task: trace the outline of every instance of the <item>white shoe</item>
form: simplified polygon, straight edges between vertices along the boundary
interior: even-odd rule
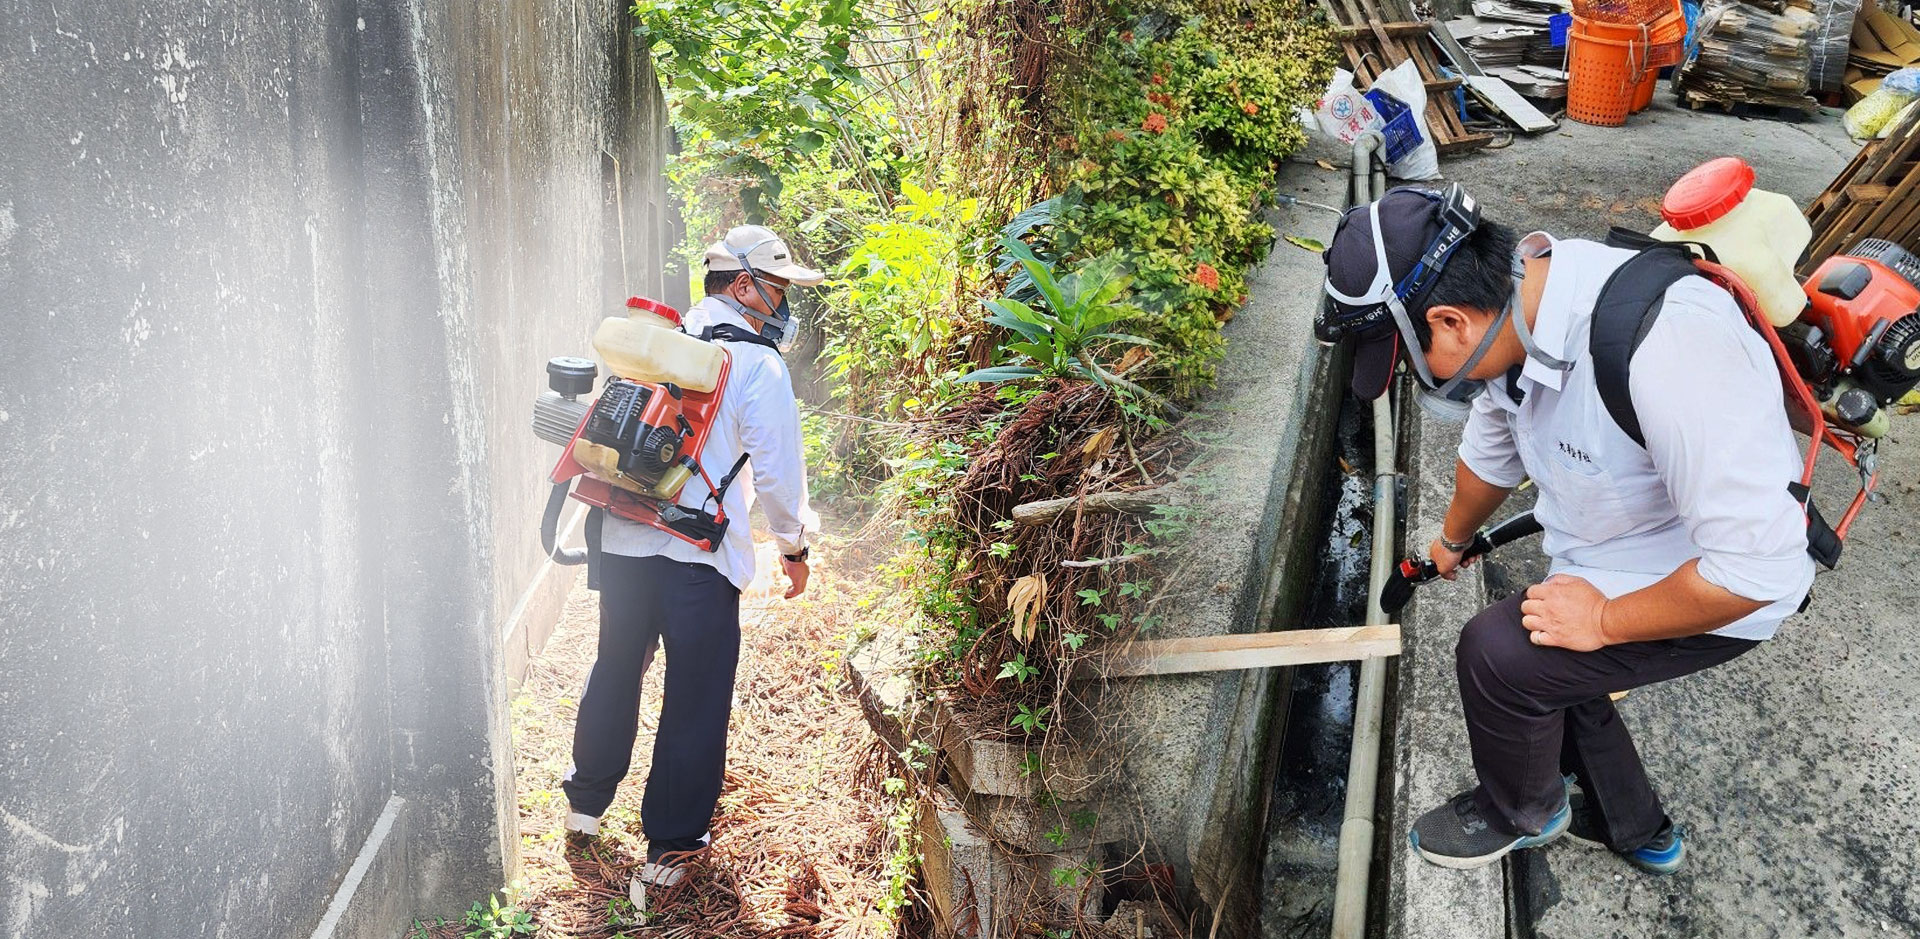
[[[565,821],[565,827],[566,831],[583,835],[589,837],[597,836],[599,828],[599,818],[582,814],[577,812],[569,812]]]
[[[660,861],[647,861],[636,873],[630,883],[629,896],[636,910],[646,911],[646,891],[648,887],[670,888],[681,882],[686,874],[685,860],[690,854],[704,849],[711,844],[711,836],[709,832],[701,837],[701,847],[687,852],[678,852],[667,856]],[[672,862],[666,862],[667,858],[671,858]]]

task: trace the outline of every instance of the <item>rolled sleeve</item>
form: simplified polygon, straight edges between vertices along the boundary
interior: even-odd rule
[[[1706,580],[1749,600],[1773,602],[1802,596],[1811,585],[1814,567],[1806,552],[1805,514],[1786,487],[1800,478],[1801,460],[1785,413],[1779,373],[1763,340],[1744,320],[1730,298],[1716,288],[1688,280],[1669,290],[1666,306],[1634,358],[1629,389],[1654,468],[1699,554],[1698,573]]]
[[[809,506],[798,408],[787,373],[778,362],[759,362],[745,386],[747,399],[742,412],[741,446],[750,459],[755,498],[766,517],[771,534],[783,554],[797,554],[807,546],[808,533],[818,529],[818,519]]]
[[[1464,430],[1458,453],[1459,458],[1474,475],[1493,486],[1510,489],[1517,486],[1524,480],[1526,473],[1515,441],[1510,414],[1492,399],[1495,392],[1491,390],[1476,397]]]

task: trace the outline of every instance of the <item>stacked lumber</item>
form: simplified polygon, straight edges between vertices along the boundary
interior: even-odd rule
[[[1820,23],[1804,6],[1787,5],[1777,14],[1738,0],[1708,0],[1696,25],[1698,51],[1678,70],[1675,85],[1682,101],[1694,109],[1713,105],[1729,111],[1757,106],[1806,116],[1816,111],[1819,104],[1807,95],[1812,43]]]
[[[1861,9],[1854,20],[1845,78],[1848,104],[1855,103],[1877,89],[1886,75],[1901,68],[1920,66],[1920,31],[1904,18],[1890,14],[1868,2]]]
[[[1807,207],[1806,214],[1814,234],[1802,272],[1810,272],[1830,256],[1851,250],[1861,239],[1882,238],[1920,252],[1920,108],[1905,114],[1885,138],[1869,141],[1826,190]]]
[[[1369,87],[1380,75],[1402,63],[1413,61],[1428,92],[1424,120],[1440,154],[1448,154],[1481,148],[1493,139],[1491,134],[1467,130],[1453,104],[1456,90],[1462,87],[1461,79],[1444,77],[1429,39],[1429,24],[1418,19],[1406,0],[1320,0],[1341,42],[1347,65],[1362,85]]]

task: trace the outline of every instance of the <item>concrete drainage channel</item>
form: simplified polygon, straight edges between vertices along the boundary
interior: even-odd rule
[[[1374,855],[1382,850],[1375,828],[1389,662],[1382,659],[1293,667],[1284,690],[1276,696],[1268,760],[1270,774],[1261,887],[1260,929],[1265,939],[1303,939],[1325,936],[1354,939],[1368,934],[1369,898],[1374,877]],[[1314,409],[1338,409],[1331,464],[1320,484],[1324,536],[1312,580],[1298,609],[1275,609],[1274,621],[1309,629],[1389,622],[1373,600],[1395,559],[1404,502],[1397,462],[1393,396],[1368,404],[1354,399],[1347,387],[1345,362],[1339,362],[1315,393]],[[1356,144],[1349,205],[1370,201],[1384,190],[1385,180],[1377,168],[1371,175],[1373,139]]]

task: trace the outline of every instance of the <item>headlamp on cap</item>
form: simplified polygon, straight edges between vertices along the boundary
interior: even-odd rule
[[[1425,301],[1449,259],[1461,243],[1481,226],[1479,206],[1457,182],[1442,192],[1406,187],[1388,193],[1416,193],[1434,203],[1439,229],[1427,243],[1412,269],[1395,282],[1382,229],[1381,200],[1349,210],[1347,222],[1358,220],[1352,213],[1367,212],[1374,255],[1374,277],[1365,291],[1353,296],[1340,291],[1329,276],[1324,290],[1332,302],[1324,303],[1315,324],[1316,335],[1326,343],[1345,340],[1376,341],[1395,335],[1423,389],[1422,406],[1439,417],[1464,419],[1470,401],[1484,389],[1484,383],[1467,377],[1491,349],[1495,338],[1512,312],[1511,302],[1501,312],[1474,353],[1451,378],[1442,383],[1435,377],[1421,348],[1412,318],[1414,310],[1424,312]]]

